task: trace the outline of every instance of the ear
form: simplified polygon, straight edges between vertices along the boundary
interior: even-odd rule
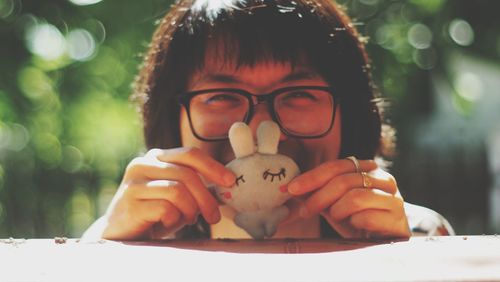
[[[264,154],[277,154],[280,135],[280,129],[278,125],[274,122],[269,120],[261,122],[257,129],[257,133],[258,152]]]
[[[253,140],[251,129],[245,123],[241,122],[235,122],[231,127],[228,134],[229,136],[230,143],[233,149],[236,158],[240,158],[251,155],[255,153],[255,146]]]

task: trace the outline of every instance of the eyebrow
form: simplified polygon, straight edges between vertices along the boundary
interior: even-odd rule
[[[204,74],[195,84],[202,82],[216,82],[234,84],[243,83],[236,75],[220,73],[210,73],[208,74]],[[321,76],[314,71],[307,69],[295,71],[288,74],[279,80],[280,83],[297,81],[307,79],[319,78]]]
[[[282,77],[281,82],[291,82],[300,80],[307,79],[319,78],[320,76],[318,73],[314,72],[311,70],[298,70],[300,71],[290,73],[283,78]]]

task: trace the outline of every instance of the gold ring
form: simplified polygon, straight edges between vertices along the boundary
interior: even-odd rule
[[[360,171],[360,166],[358,160],[357,161],[356,157],[352,156],[348,156],[350,157],[345,158],[353,162],[354,165],[356,170],[356,173],[359,173]]]
[[[372,186],[371,180],[370,179],[366,172],[361,172],[362,179],[363,185],[364,188],[368,188]]]

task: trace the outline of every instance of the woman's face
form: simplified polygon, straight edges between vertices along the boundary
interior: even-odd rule
[[[291,64],[269,61],[257,63],[253,66],[241,66],[237,68],[235,64],[222,60],[212,59],[218,56],[208,56],[203,68],[195,72],[189,80],[187,90],[191,91],[215,88],[238,88],[254,94],[268,93],[280,88],[294,86],[328,86],[327,82],[315,71],[305,65],[297,64],[293,69]],[[294,159],[298,164],[302,171],[308,170],[327,160],[337,159],[340,150],[341,130],[341,122],[340,109],[337,109],[333,127],[325,136],[313,139],[300,139],[281,134],[278,152]],[[228,141],[211,142],[202,141],[195,137],[191,130],[186,110],[182,107],[180,115],[180,125],[182,145],[188,147],[197,147],[211,155],[217,160],[224,164],[235,158]],[[255,135],[256,128],[263,120],[273,120],[266,104],[259,104],[255,106],[255,111],[249,125]]]

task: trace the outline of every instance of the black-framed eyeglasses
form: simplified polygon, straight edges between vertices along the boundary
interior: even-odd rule
[[[332,87],[318,86],[294,86],[277,89],[270,93],[257,95],[241,89],[233,88],[219,88],[194,91],[185,93],[178,96],[179,103],[185,107],[193,134],[198,138],[205,141],[218,141],[227,139],[229,129],[234,122],[244,122],[248,124],[253,117],[255,105],[266,102],[270,114],[272,118],[286,135],[299,138],[318,138],[327,134],[333,126],[338,100]]]

